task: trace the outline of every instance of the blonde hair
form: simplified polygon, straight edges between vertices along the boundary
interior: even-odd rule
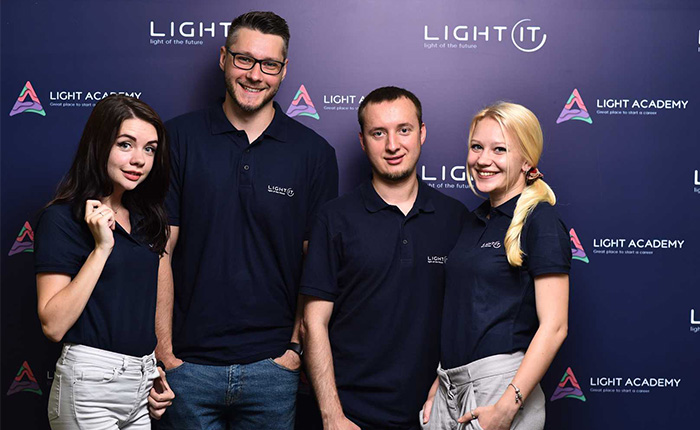
[[[517,138],[518,147],[524,159],[533,167],[537,167],[543,148],[543,135],[538,119],[530,110],[521,105],[507,102],[498,102],[481,110],[471,121],[469,135],[470,143],[477,124],[485,118],[490,118],[498,122],[505,136],[507,131]],[[555,194],[547,184],[540,178],[526,185],[518,199],[511,223],[506,233],[504,244],[508,261],[511,266],[518,267],[522,266],[523,254],[520,244],[522,229],[527,218],[537,205],[541,202],[547,202],[553,206],[556,202]],[[472,174],[467,166],[470,189],[478,195],[472,183]]]

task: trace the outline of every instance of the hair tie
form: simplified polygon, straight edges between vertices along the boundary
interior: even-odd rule
[[[526,174],[526,181],[528,186],[538,179],[544,177],[544,174],[539,171],[537,167],[532,167]]]

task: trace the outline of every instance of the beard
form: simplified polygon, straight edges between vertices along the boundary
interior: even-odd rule
[[[382,179],[388,182],[401,182],[416,174],[415,164],[412,168],[407,169],[403,171],[397,172],[392,173],[380,172],[376,169],[373,168],[373,174]]]
[[[227,91],[233,102],[241,111],[250,114],[257,112],[270,103],[278,91],[280,86],[279,84],[275,87],[270,87],[268,94],[259,104],[251,106],[243,104],[236,95],[235,88],[236,82],[230,80],[225,78],[225,80]]]

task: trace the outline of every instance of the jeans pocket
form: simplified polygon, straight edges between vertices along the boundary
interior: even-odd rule
[[[115,379],[118,373],[118,369],[90,363],[79,363],[74,364],[73,371],[75,383],[88,384],[98,384],[107,383]]]
[[[54,420],[60,416],[61,392],[61,379],[62,375],[57,372],[54,375],[54,379],[51,388],[48,404],[48,417],[49,421]]]
[[[289,373],[294,374],[299,374],[301,369],[293,370],[279,364],[272,359],[273,358],[268,358],[267,361],[277,368]]]
[[[168,369],[165,370],[166,375],[170,375],[170,374],[182,369],[185,365],[187,363],[183,361],[181,364],[175,367]]]

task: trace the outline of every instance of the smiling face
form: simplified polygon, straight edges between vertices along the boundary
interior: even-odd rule
[[[486,117],[477,123],[471,137],[467,161],[467,165],[478,190],[489,194],[491,205],[495,207],[509,200],[522,192],[526,184],[525,174],[531,167],[520,152],[517,138],[507,130],[503,130],[498,122],[492,118]]]
[[[113,184],[115,192],[129,191],[135,189],[137,185],[144,181],[152,169],[158,144],[158,135],[154,126],[149,123],[137,118],[131,118],[123,121],[115,141],[110,151],[107,163],[107,173]]]
[[[248,56],[258,60],[272,60],[286,63],[279,75],[270,75],[262,73],[260,63],[255,64],[251,70],[243,70],[233,65],[233,57],[224,46],[220,51],[220,68],[224,71],[227,90],[226,101],[241,111],[247,113],[254,113],[270,105],[286,74],[286,65],[287,61],[284,57],[284,40],[280,36],[269,34],[264,34],[258,31],[247,28],[239,28],[233,43],[228,47],[231,52]]]
[[[363,115],[364,123],[363,130],[360,134],[360,141],[372,167],[375,179],[396,182],[415,176],[417,163],[420,155],[421,147],[425,140],[426,134],[425,124],[419,123],[416,107],[410,100],[403,96],[395,100],[378,103],[371,103],[366,106]]]

